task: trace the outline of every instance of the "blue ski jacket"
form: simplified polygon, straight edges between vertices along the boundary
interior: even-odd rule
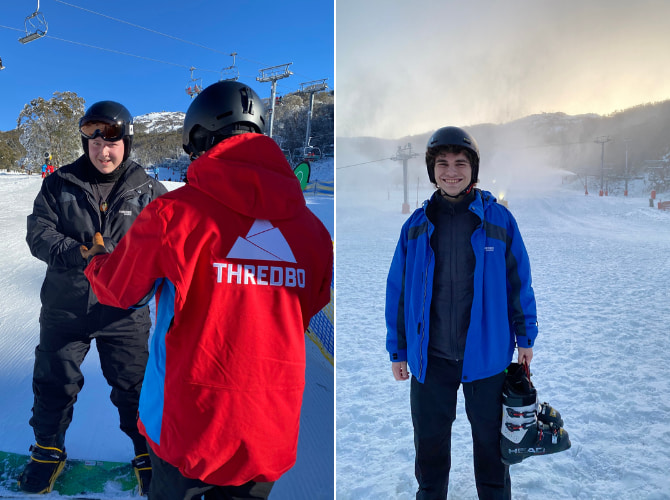
[[[529,259],[515,219],[506,207],[497,203],[491,192],[476,190],[476,197],[468,208],[481,219],[481,224],[472,232],[471,243],[475,254],[474,295],[463,363],[462,382],[468,382],[489,377],[502,372],[511,362],[515,347],[532,347],[538,332],[535,299],[532,284]],[[435,263],[435,255],[429,241],[435,228],[425,214],[429,202],[425,201],[422,208],[417,209],[404,224],[392,261],[387,281],[386,302],[387,348],[391,361],[407,361],[412,374],[422,383],[425,379],[430,325],[430,311]]]

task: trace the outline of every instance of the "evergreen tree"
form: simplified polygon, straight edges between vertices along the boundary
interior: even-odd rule
[[[19,135],[17,130],[13,130],[6,132],[0,132],[0,170],[17,170],[21,168],[20,158],[25,154],[25,150],[18,141]]]
[[[45,160],[45,153],[50,153],[52,157],[52,165],[59,166],[72,162],[82,153],[78,123],[79,118],[84,115],[84,108],[85,100],[73,92],[55,92],[50,100],[40,97],[25,105],[17,120],[17,124],[20,134],[19,140],[25,149],[25,155],[20,162],[37,172]]]

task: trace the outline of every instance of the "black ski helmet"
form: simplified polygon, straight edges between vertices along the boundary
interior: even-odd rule
[[[265,107],[261,99],[252,88],[242,83],[234,81],[219,81],[205,88],[193,101],[186,112],[182,136],[183,147],[187,154],[194,156],[209,149],[218,142],[237,133],[244,132],[254,132],[262,134],[265,130]]]
[[[129,156],[131,151],[133,135],[133,117],[125,106],[115,101],[99,101],[89,107],[79,122],[80,128],[83,123],[98,121],[103,122],[113,122],[123,126],[123,130],[124,154],[123,158],[124,162]],[[88,158],[88,139],[82,136],[82,146],[85,154]]]
[[[436,184],[434,173],[435,157],[439,148],[449,146],[461,147],[466,150],[467,155],[470,159],[472,170],[472,177],[469,187],[476,183],[478,178],[479,164],[480,157],[477,143],[473,136],[461,128],[452,126],[448,126],[439,129],[432,134],[427,143],[426,160],[428,175],[431,183]]]

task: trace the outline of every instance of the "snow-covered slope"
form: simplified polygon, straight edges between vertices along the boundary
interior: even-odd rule
[[[32,210],[32,203],[41,185],[40,176],[0,175],[0,317],[0,450],[28,454],[28,448],[34,441],[32,429],[29,425],[33,397],[31,387],[34,351],[39,339],[38,319],[40,308],[39,292],[46,268],[45,264],[31,256],[25,241],[27,216]],[[306,384],[296,465],[279,480],[273,489],[273,498],[291,500],[333,499],[334,489],[334,369],[312,342],[307,341],[307,359]],[[75,458],[123,461],[132,459],[133,451],[129,439],[119,430],[118,413],[109,400],[109,388],[101,373],[96,350],[93,346],[84,363],[85,385],[75,406],[73,422],[67,434],[66,443],[68,455]],[[308,205],[333,234],[333,199],[326,197],[307,198]],[[181,183],[165,182],[169,190],[176,189]]]
[[[540,400],[548,402],[561,412],[572,441],[572,449],[555,455],[529,458],[511,467],[512,489],[514,499],[669,499],[670,443],[670,352],[668,345],[670,318],[670,213],[649,207],[648,196],[636,198],[585,196],[583,191],[561,189],[560,175],[524,190],[528,178],[518,177],[508,199],[510,209],[517,219],[531,259],[540,329],[532,365],[533,378]],[[409,403],[409,383],[394,381],[385,344],[384,298],[386,277],[400,229],[407,216],[401,213],[403,190],[372,188],[361,190],[337,184],[337,359],[336,487],[338,500],[413,499],[415,491],[413,435]],[[461,393],[452,443],[452,465],[449,500],[476,500],[473,470],[471,436]],[[418,200],[424,200],[431,193],[423,191]]]

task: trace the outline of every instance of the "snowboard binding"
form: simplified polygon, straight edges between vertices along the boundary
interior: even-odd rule
[[[21,491],[40,494],[51,492],[55,482],[65,466],[67,455],[65,451],[55,447],[44,447],[37,443],[30,447],[31,455],[30,460],[19,477],[18,481],[18,485]]]
[[[507,374],[503,389],[503,412],[501,432],[501,455],[503,463],[509,465],[521,462],[525,458],[536,455],[552,454],[569,449],[571,445],[568,433],[563,428],[563,420],[559,412],[545,402],[539,405],[537,398],[537,392],[530,379],[530,371],[527,364],[512,363],[506,370]]]
[[[136,456],[131,462],[138,484],[138,492],[140,496],[147,496],[149,490],[152,477],[152,467],[150,457],[148,453],[144,453]]]

